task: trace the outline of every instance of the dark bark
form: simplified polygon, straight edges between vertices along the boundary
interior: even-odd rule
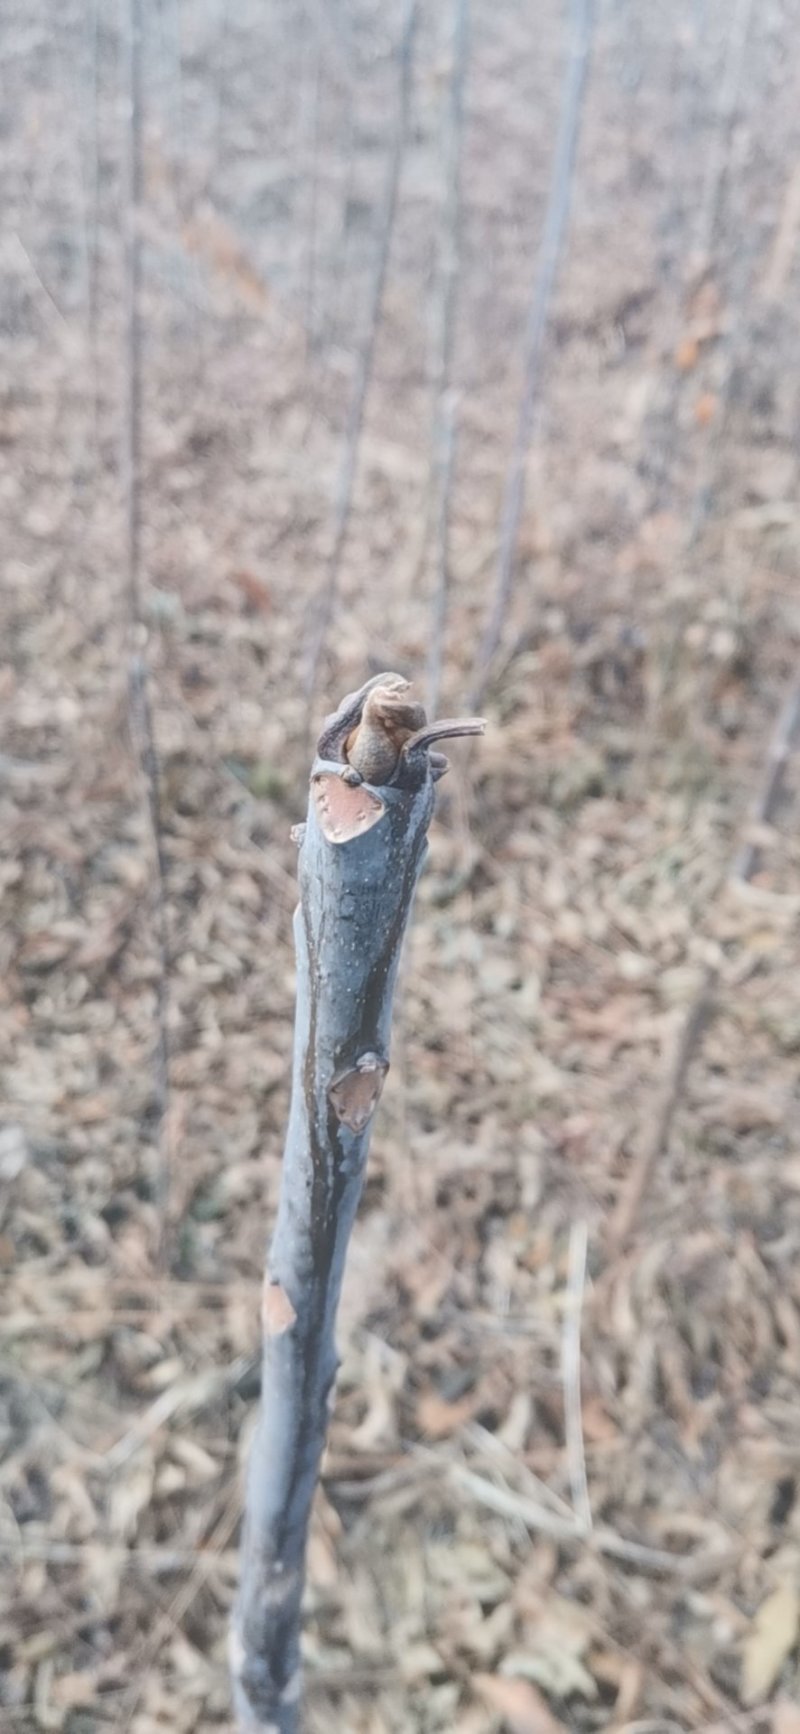
[[[300,830],[300,901],[295,917],[297,996],[292,1089],[278,1214],[264,1281],[262,1403],[249,1467],[240,1587],[230,1640],[235,1707],[241,1729],[293,1734],[298,1725],[300,1620],[307,1532],[337,1367],[334,1331],[347,1247],[363,1184],[372,1120],[388,1067],[392,1001],[402,942],[426,850],[436,781],[447,765],[432,743],[446,734],[478,732],[478,722],[444,723],[398,734],[397,716],[405,711],[405,681],[387,674],[348,698],[324,727],[312,773],[307,822]],[[370,717],[385,715],[392,776],[379,787],[365,783],[347,759],[370,694]]]

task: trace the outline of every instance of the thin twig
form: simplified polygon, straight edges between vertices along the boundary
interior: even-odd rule
[[[755,0],[738,0],[732,15],[722,76],[718,89],[712,147],[708,154],[703,195],[697,209],[692,265],[700,273],[709,267],[731,162],[731,143],[745,63],[745,54]]]
[[[141,220],[143,187],[142,144],[142,37],[141,0],[128,0],[125,33],[127,97],[125,225],[125,368],[126,396],[123,430],[122,463],[125,515],[125,565],[132,627],[142,619],[141,596],[141,421],[142,417]]]
[[[28,1524],[23,1541],[6,1544],[0,1537],[0,1557],[8,1559],[13,1567],[34,1561],[56,1566],[81,1565],[96,1561],[104,1566],[138,1567],[149,1572],[168,1574],[195,1568],[199,1561],[205,1563],[206,1547],[178,1548],[147,1544],[128,1546],[111,1542],[105,1537],[81,1543],[57,1542],[27,1535]],[[210,1564],[235,1570],[238,1558],[237,1549],[213,1553]]]
[[[414,1442],[412,1460],[401,1463],[387,1475],[376,1476],[368,1483],[344,1483],[336,1478],[336,1493],[349,1499],[377,1499],[392,1495],[398,1486],[423,1488],[439,1480],[450,1483],[496,1514],[560,1542],[585,1545],[606,1556],[623,1560],[647,1572],[683,1576],[696,1580],[705,1576],[714,1577],[744,1544],[737,1534],[736,1544],[701,1557],[676,1553],[623,1537],[608,1525],[586,1528],[548,1487],[541,1486],[542,1495],[558,1503],[562,1510],[552,1510],[537,1497],[488,1479],[454,1457],[446,1458],[441,1449]],[[509,1453],[509,1466],[517,1474],[529,1472]],[[419,1478],[419,1464],[425,1464],[425,1478]]]
[[[737,367],[742,356],[750,347],[751,335],[741,314],[749,291],[753,285],[756,247],[752,225],[746,224],[747,242],[736,242],[736,285],[730,299],[737,312],[731,319],[729,329],[718,341],[720,372],[714,397],[713,421],[702,444],[697,461],[692,499],[686,517],[686,531],[683,543],[683,553],[686,560],[691,556],[711,515],[717,491],[719,470]]]
[[[738,0],[731,14],[722,74],[713,89],[706,88],[703,113],[714,106],[713,138],[709,148],[702,197],[697,201],[692,234],[689,241],[690,274],[695,287],[711,265],[720,218],[730,177],[733,129],[737,110],[754,0]],[[679,409],[685,378],[674,366],[674,353],[685,322],[684,296],[685,282],[681,282],[672,317],[672,333],[667,349],[669,369],[658,407],[649,418],[644,444],[653,444],[653,420],[666,426],[654,476],[654,464],[648,465],[654,482],[653,507],[668,504],[674,487],[672,462],[680,424]],[[684,552],[692,548],[703,522],[710,486],[706,477],[696,494],[694,505],[688,516]],[[685,124],[683,131],[695,153],[700,147],[696,112]]]
[[[616,1251],[630,1236],[637,1220],[645,1190],[659,1161],[666,1151],[676,1109],[683,1094],[688,1072],[708,1017],[718,977],[717,969],[708,964],[704,969],[700,983],[683,1016],[677,1035],[673,1057],[651,1130],[632,1166],[610,1228],[610,1246]],[[765,770],[745,828],[745,839],[738,848],[726,876],[728,881],[739,885],[748,883],[757,865],[760,839],[748,833],[768,824],[779,797],[788,762],[800,734],[800,679],[795,679],[781,709],[767,752]]]
[[[714,501],[724,433],[738,364],[750,341],[744,309],[753,300],[759,230],[745,210],[739,222],[732,216],[735,237],[729,294],[727,327],[716,344],[719,370],[714,417],[700,451],[691,507],[688,514],[685,553],[692,551],[710,515]],[[726,181],[742,186],[750,140],[743,128],[736,144],[734,127],[753,7],[752,0],[742,0],[731,32],[722,107],[722,124],[718,137],[725,141],[712,193],[708,191],[709,211],[705,218],[707,257],[697,259],[699,269],[710,266],[713,239],[718,227]]]
[[[562,1375],[564,1391],[565,1431],[567,1458],[574,1515],[583,1530],[592,1530],[592,1517],[586,1469],[582,1414],[581,1381],[581,1321],[586,1272],[588,1233],[586,1222],[573,1222],[569,1238],[568,1274],[562,1337]]]
[[[207,197],[213,202],[213,194],[222,163],[223,145],[223,117],[226,111],[228,58],[227,47],[230,35],[230,0],[219,0],[215,61],[209,101],[210,116],[208,129],[210,144],[204,190]]]
[[[338,0],[310,0],[309,14],[316,14],[316,25],[322,36],[332,75],[352,93],[358,74],[352,24],[346,7]]]
[[[764,773],[747,823],[745,839],[732,864],[730,878],[743,882],[749,881],[755,872],[758,861],[760,842],[757,831],[770,823],[780,795],[789,759],[800,735],[800,679],[796,679],[789,691],[769,746]]]
[[[438,504],[436,532],[435,584],[431,610],[431,629],[427,679],[428,709],[432,715],[438,707],[441,684],[450,584],[450,508],[455,455],[456,399],[452,390],[441,395],[437,408],[437,423],[433,464]]]
[[[341,139],[337,155],[342,166],[338,176],[338,215],[334,224],[334,235],[327,249],[329,264],[322,277],[318,295],[319,307],[317,318],[317,344],[319,349],[325,349],[338,326],[340,316],[343,281],[346,269],[348,234],[348,215],[350,208],[355,170],[355,129],[353,92],[348,87],[344,93],[344,113],[336,128],[337,142]]]
[[[104,1453],[104,1462],[108,1473],[116,1473],[151,1438],[157,1434],[176,1415],[196,1415],[234,1389],[246,1375],[255,1370],[258,1363],[254,1357],[238,1356],[224,1368],[213,1367],[204,1372],[182,1376],[160,1393],[145,1411],[138,1415],[129,1430]]]
[[[670,1718],[657,1717],[645,1718],[614,1725],[615,1734],[685,1734],[685,1725]],[[744,1734],[762,1722],[765,1714],[764,1705],[754,1710],[731,1715],[726,1708],[725,1734]],[[713,1722],[706,1721],[695,1725],[694,1734],[720,1734],[723,1725],[716,1716]]]
[[[252,1295],[252,1284],[245,1281],[231,1281],[222,1274],[218,1280],[199,1281],[165,1275],[155,1280],[149,1268],[132,1271],[79,1267],[58,1269],[58,1263],[63,1254],[60,1248],[58,1253],[29,1260],[16,1274],[15,1293],[23,1295],[33,1290],[37,1306],[45,1317],[48,1305],[62,1305],[53,1299],[57,1289],[65,1293],[86,1291],[100,1300],[115,1292],[137,1296],[138,1303],[146,1310],[157,1310],[164,1304],[184,1300],[191,1305],[199,1297],[215,1297],[221,1302]],[[46,1288],[41,1287],[44,1276],[47,1280]]]
[[[310,103],[310,166],[307,178],[309,207],[308,220],[305,298],[306,308],[305,317],[307,350],[310,356],[315,347],[315,332],[314,328],[317,294],[318,215],[319,195],[319,170],[322,60],[320,43],[318,39],[315,44]]]
[[[98,280],[99,152],[99,0],[89,0],[86,12],[84,53],[85,59],[81,74],[80,111],[85,118],[81,130],[80,167],[81,202],[80,234],[83,257],[86,345],[90,374],[90,415],[95,459],[98,451],[98,417],[99,413],[97,352]]]
[[[398,52],[399,78],[397,109],[389,160],[383,206],[383,215],[377,246],[365,336],[358,360],[335,496],[332,539],[322,591],[313,612],[315,623],[307,652],[305,688],[309,700],[316,686],[318,671],[336,609],[342,560],[349,526],[367,393],[371,378],[398,200],[401,169],[405,150],[410,103],[414,38],[419,0],[407,0],[406,14]]]
[[[609,1228],[609,1244],[616,1251],[631,1234],[640,1210],[643,1197],[659,1161],[666,1152],[676,1110],[683,1094],[687,1076],[700,1036],[709,1016],[717,972],[708,966],[704,971],[700,984],[681,1019],[659,1101],[646,1137],[629,1170],[620,1199]]]
[[[503,1440],[478,1423],[472,1422],[466,1424],[463,1430],[463,1439],[475,1453],[514,1473],[529,1490],[531,1496],[535,1501],[548,1500],[553,1509],[567,1520],[574,1519],[574,1511],[570,1503],[536,1475],[525,1461],[517,1456]]]
[[[128,1734],[146,1682],[151,1677],[153,1665],[163,1644],[178,1628],[211,1572],[218,1564],[236,1527],[241,1511],[241,1490],[237,1482],[229,1494],[224,1507],[205,1548],[196,1556],[189,1577],[176,1593],[158,1622],[153,1633],[146,1639],[132,1659],[131,1671],[134,1677],[133,1695],[120,1726],[120,1734]]]
[[[800,163],[794,163],[788,174],[781,209],[769,258],[760,291],[762,297],[766,302],[776,304],[784,297],[792,271],[800,225]]]
[[[159,1159],[156,1196],[160,1225],[160,1238],[156,1261],[163,1267],[168,1261],[168,1224],[170,1181],[170,1060],[168,1027],[169,1011],[169,958],[166,891],[167,863],[163,840],[160,798],[160,777],[148,688],[148,673],[143,657],[134,654],[129,666],[129,706],[132,734],[144,780],[154,865],[154,932],[158,969],[155,986],[155,1017],[156,1029],[152,1060],[153,1070],[153,1103]]]
[[[160,59],[163,67],[170,111],[168,119],[170,144],[174,142],[169,165],[171,188],[182,231],[186,232],[191,216],[188,166],[191,161],[184,94],[184,84],[180,0],[171,0],[170,4],[157,8]],[[179,249],[175,269],[181,302],[191,332],[195,337],[197,307],[200,299],[198,264],[185,246]]]
[[[72,1311],[67,1316],[53,1304],[50,1312],[34,1313],[17,1312],[0,1318],[0,1341],[53,1333],[58,1341],[70,1343],[77,1339],[88,1342],[102,1339],[109,1330],[124,1324],[134,1325],[143,1323],[153,1311],[160,1317],[172,1318],[176,1308],[165,1304],[162,1308],[153,1302],[150,1306],[128,1307],[98,1300],[96,1305]],[[199,1301],[188,1308],[193,1321],[198,1317],[221,1319],[223,1309]]]
[[[166,1259],[169,1180],[168,1132],[169,1126],[168,963],[166,903],[166,863],[161,826],[159,766],[148,689],[148,670],[140,649],[145,633],[142,608],[141,553],[142,503],[142,404],[141,221],[143,196],[142,83],[142,33],[141,0],[128,0],[125,37],[128,110],[125,230],[125,364],[126,398],[123,425],[122,462],[125,520],[125,572],[127,585],[131,652],[129,668],[129,707],[132,733],[145,786],[155,873],[155,937],[158,961],[156,992],[156,1037],[153,1056],[153,1092],[159,1159],[157,1190],[161,1229],[159,1263]]]
[[[616,1729],[616,1734],[685,1734],[684,1725],[677,1722],[670,1718],[660,1717],[642,1719],[622,1724]]]
[[[340,106],[337,121],[333,129],[337,147],[338,215],[333,224],[334,234],[326,249],[328,264],[317,285],[316,343],[319,350],[325,348],[339,321],[342,284],[345,271],[349,220],[355,172],[356,98],[359,71],[356,60],[351,27],[340,7],[331,7],[330,0],[310,0],[309,18],[315,15],[315,25],[320,41],[320,66],[324,71],[326,83],[336,91]]]
[[[714,1577],[719,1572],[723,1559],[731,1557],[729,1553],[710,1555],[707,1551],[700,1557],[682,1555],[626,1539],[607,1527],[586,1530],[577,1520],[562,1518],[526,1496],[496,1485],[459,1463],[450,1463],[447,1476],[457,1487],[500,1516],[519,1521],[531,1530],[565,1543],[573,1542],[589,1545],[602,1554],[626,1561],[642,1570],[667,1575],[675,1574],[693,1579],[703,1576]]]
[[[479,705],[502,634],[512,590],[513,565],[524,498],[525,475],[550,307],[566,233],[594,23],[594,0],[571,0],[571,44],[562,88],[559,127],[548,195],[543,235],[535,269],[526,330],[522,396],[516,432],[507,473],[500,528],[495,595],[478,656],[469,707]]]
[[[445,193],[439,265],[439,282],[437,302],[438,323],[434,383],[435,399],[431,464],[431,496],[437,499],[436,581],[432,605],[432,624],[428,671],[428,713],[434,715],[439,703],[450,575],[450,504],[454,466],[456,427],[456,402],[452,388],[452,365],[461,253],[461,169],[465,78],[468,54],[469,0],[453,0],[452,41],[452,66],[444,130]],[[426,518],[432,514],[429,501]]]
[[[11,244],[16,246],[21,258],[35,288],[42,307],[49,322],[54,319],[57,325],[63,333],[69,333],[70,328],[68,322],[51,292],[46,285],[19,233],[15,231],[10,235]]]

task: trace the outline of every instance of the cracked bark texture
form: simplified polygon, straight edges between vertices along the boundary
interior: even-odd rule
[[[348,1243],[363,1186],[373,1116],[388,1068],[392,1002],[401,948],[425,854],[436,781],[448,764],[434,744],[441,737],[482,732],[480,719],[424,724],[424,714],[405,700],[408,682],[387,673],[346,698],[323,728],[312,772],[307,821],[298,829],[300,902],[295,915],[297,990],[292,1086],[278,1213],[264,1280],[262,1399],[249,1467],[239,1589],[231,1632],[231,1667],[235,1708],[241,1733],[296,1734],[300,1702],[300,1628],[307,1530],[324,1444],[337,1364],[334,1329]],[[359,772],[359,729],[370,729],[368,762],[381,764],[387,781],[369,786]],[[375,753],[374,730],[381,715],[385,716],[385,753]]]

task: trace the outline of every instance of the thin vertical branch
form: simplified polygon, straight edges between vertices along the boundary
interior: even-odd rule
[[[594,24],[594,0],[571,0],[571,42],[562,90],[559,127],[548,196],[543,235],[533,281],[526,331],[522,394],[514,443],[507,473],[500,528],[495,595],[476,663],[471,702],[478,702],[485,689],[489,671],[499,645],[512,592],[513,565],[524,498],[525,472],[550,309],[568,222],[575,165]]]
[[[770,743],[760,786],[754,799],[741,846],[735,857],[731,870],[731,879],[746,882],[751,879],[757,867],[761,839],[758,833],[770,823],[779,799],[789,760],[800,735],[800,679],[796,679],[789,690]]]
[[[187,160],[185,119],[184,115],[180,7],[180,0],[170,0],[155,9],[155,26],[152,59],[156,64],[167,110],[165,132],[170,161],[171,176],[181,217],[185,216],[185,201],[183,197],[182,172]]]
[[[305,318],[307,350],[310,356],[315,347],[315,335],[314,324],[316,311],[319,185],[319,166],[322,58],[320,42],[318,38],[315,44],[311,84],[310,111],[310,166],[308,176],[308,196],[309,200],[305,292],[306,314]]]
[[[89,252],[88,316],[92,342],[92,352],[95,369],[95,405],[97,409],[96,360],[99,275],[99,244],[98,239],[100,184],[100,131],[99,22],[100,0],[91,0],[88,31],[89,77],[89,141],[89,172],[87,176],[87,203],[92,216],[91,238],[88,244]]]
[[[674,1118],[683,1095],[690,1068],[711,1013],[714,992],[717,982],[717,971],[708,964],[704,969],[699,986],[680,1020],[657,1102],[641,1145],[632,1163],[610,1225],[609,1240],[612,1250],[616,1251],[631,1235],[639,1215],[644,1196],[659,1162],[667,1151]]]
[[[755,226],[749,222],[744,224],[746,238],[739,241],[736,248],[735,281],[729,304],[732,310],[729,327],[718,340],[717,349],[720,371],[716,387],[713,419],[698,455],[691,501],[686,517],[686,529],[683,545],[684,558],[692,554],[712,513],[718,484],[724,438],[738,366],[750,345],[751,337],[744,311],[755,278],[756,256]],[[677,434],[677,414],[674,427]]]
[[[334,75],[351,89],[356,75],[356,57],[352,24],[345,6],[338,0],[310,0],[309,12],[316,14],[316,23],[325,45]]]
[[[705,79],[704,101],[695,103],[682,128],[696,156],[704,148],[699,126],[699,111],[713,110],[713,132],[708,150],[702,196],[698,200],[688,244],[690,281],[696,286],[711,265],[731,168],[733,130],[737,111],[753,10],[753,0],[736,0],[726,41],[721,78],[712,90]],[[652,505],[662,507],[670,504],[674,488],[673,463],[680,421],[679,410],[685,379],[673,366],[674,353],[684,322],[685,279],[678,290],[672,314],[672,333],[667,346],[669,369],[656,409],[647,417],[644,444],[652,449],[654,442],[654,423],[665,429],[656,458],[648,457],[647,468],[653,486]],[[688,521],[684,551],[690,550],[702,526],[710,493],[709,478],[707,474],[696,490]],[[747,223],[748,237],[753,225]]]
[[[342,558],[348,532],[367,393],[371,378],[397,206],[401,170],[406,144],[412,77],[413,45],[419,0],[408,0],[399,49],[399,83],[397,108],[383,203],[383,215],[376,252],[365,336],[358,360],[335,496],[332,540],[323,587],[314,612],[316,624],[311,635],[307,656],[305,683],[306,696],[310,698],[336,609]]]
[[[227,48],[230,32],[230,0],[220,0],[217,43],[211,95],[209,134],[210,142],[204,189],[207,197],[212,197],[215,184],[222,163],[223,147],[223,118],[225,111],[227,76]]]
[[[131,1672],[133,1677],[131,1693],[123,1713],[124,1718],[118,1726],[118,1734],[129,1734],[139,1708],[144,1689],[163,1647],[180,1629],[190,1609],[228,1545],[241,1513],[241,1493],[237,1478],[223,1505],[215,1524],[200,1550],[189,1556],[192,1568],[159,1617],[152,1632],[143,1640],[133,1654]]]
[[[742,223],[734,226],[736,232],[729,300],[729,327],[717,345],[722,366],[716,394],[716,411],[700,454],[687,527],[685,552],[692,551],[711,513],[719,465],[722,441],[736,369],[747,335],[745,308],[755,280],[758,225],[744,212]],[[710,269],[714,244],[726,198],[727,182],[742,183],[742,144],[735,148],[734,132],[753,11],[753,0],[739,0],[729,36],[719,108],[719,122],[698,220],[698,233],[693,264],[698,273]],[[677,435],[677,416],[672,436]]]
[[[439,272],[438,327],[436,335],[435,398],[431,469],[432,489],[438,503],[436,533],[436,582],[432,605],[431,639],[428,667],[428,708],[432,714],[437,708],[440,694],[450,575],[450,503],[455,455],[456,427],[456,404],[452,389],[452,367],[461,254],[461,172],[465,78],[468,54],[469,0],[454,0],[452,27],[452,65],[444,133],[444,158],[445,192]]]
[[[319,308],[317,316],[317,345],[322,350],[338,327],[341,308],[342,288],[346,267],[348,219],[355,170],[355,146],[354,135],[353,92],[350,87],[344,86],[344,113],[336,136],[342,140],[338,153],[344,167],[339,179],[340,190],[338,220],[335,225],[335,234],[330,245],[330,263],[319,289]]]
[[[148,670],[141,648],[145,634],[142,610],[142,463],[142,413],[141,220],[143,196],[142,149],[142,33],[141,0],[127,0],[124,34],[127,111],[125,175],[125,307],[124,352],[125,397],[121,462],[124,504],[124,566],[127,588],[131,651],[129,667],[129,710],[132,734],[145,787],[155,875],[154,915],[158,968],[156,988],[156,1036],[153,1055],[153,1099],[159,1156],[157,1191],[161,1225],[160,1262],[165,1259],[169,1184],[168,1135],[169,1085],[168,1010],[168,958],[166,904],[166,864],[162,834],[158,760],[148,689]]]
[[[19,232],[14,231],[9,236],[12,246],[16,248],[40,303],[40,308],[49,324],[50,323],[62,333],[68,334],[70,329],[69,324],[55,298],[45,283]]]
[[[452,486],[455,458],[456,420],[456,399],[452,390],[441,394],[437,410],[436,442],[434,459],[438,502],[436,530],[436,578],[431,611],[431,629],[427,676],[428,708],[432,711],[437,708],[440,694],[450,586],[450,519]]]
[[[668,371],[663,382],[656,419],[664,430],[658,451],[657,466],[647,465],[651,479],[651,509],[675,509],[677,484],[675,462],[683,416],[681,412],[691,373],[684,373],[674,366],[674,352],[686,317],[685,289],[696,290],[712,270],[722,217],[730,200],[729,187],[742,179],[735,172],[734,127],[739,105],[754,7],[753,0],[737,0],[731,12],[717,94],[708,91],[708,106],[713,106],[714,124],[702,194],[689,243],[690,267],[683,293],[676,302]],[[695,454],[690,501],[683,503],[680,553],[689,568],[696,557],[698,543],[711,514],[736,369],[747,333],[743,313],[748,287],[753,285],[758,226],[746,211],[740,228],[733,222],[735,237],[729,299],[729,320],[715,347],[719,371],[713,418]],[[649,695],[649,714],[640,741],[641,763],[646,767],[655,751],[659,717],[686,623],[686,603],[677,602],[670,607],[671,623],[666,632],[664,666]],[[645,444],[652,446],[653,417],[646,423]]]
[[[761,297],[768,304],[779,304],[785,297],[788,283],[792,274],[800,225],[800,163],[794,162],[788,171],[773,243],[760,290]]]
[[[657,1166],[667,1150],[675,1113],[684,1093],[688,1073],[710,1015],[719,972],[713,964],[705,964],[699,985],[680,1021],[670,1062],[650,1126],[632,1164],[610,1226],[609,1241],[614,1252],[631,1236],[639,1216],[644,1195]],[[768,748],[764,771],[739,845],[725,877],[733,885],[747,884],[756,870],[760,842],[759,831],[769,823],[777,805],[789,761],[800,735],[800,679],[795,678],[785,699]]]
[[[564,1392],[565,1433],[573,1512],[581,1529],[587,1532],[593,1527],[586,1470],[582,1414],[581,1381],[581,1325],[588,1245],[588,1231],[585,1221],[572,1224],[569,1242],[568,1271],[562,1339],[562,1372]]]
[[[716,119],[711,150],[708,155],[703,193],[697,212],[692,264],[695,271],[705,271],[710,263],[731,163],[731,144],[745,62],[745,56],[755,0],[737,0],[726,45],[725,61],[716,104]]]
[[[125,563],[131,625],[141,621],[141,422],[142,418],[141,227],[143,175],[142,166],[142,39],[141,0],[127,0],[124,33],[127,112],[125,174],[125,303],[124,360],[126,397],[123,422],[122,463],[125,521]]]
[[[84,45],[84,61],[81,72],[80,109],[84,119],[81,128],[80,162],[81,206],[80,233],[83,256],[86,333],[86,346],[90,375],[90,418],[95,457],[99,446],[98,421],[99,417],[97,351],[98,283],[99,141],[99,66],[98,62],[99,0],[90,0],[87,10]]]
[[[330,4],[330,0],[307,0],[309,24],[313,21],[317,56],[317,89],[314,100],[319,104],[323,85],[335,95],[338,103],[338,119],[332,130],[338,167],[333,198],[338,209],[332,223],[333,232],[325,247],[326,266],[324,271],[319,271],[319,186],[312,190],[317,209],[310,213],[316,249],[313,265],[315,314],[314,319],[314,345],[317,350],[324,349],[338,323],[346,259],[349,217],[355,170],[355,126],[358,73],[351,26],[341,8]],[[314,176],[318,180],[320,118],[318,112],[314,118]]]
[[[189,192],[189,154],[184,93],[181,0],[170,0],[170,4],[158,8],[159,26],[158,47],[165,88],[167,111],[165,130],[169,141],[169,169],[171,188],[181,228],[189,222],[192,201]],[[190,323],[194,327],[199,297],[197,287],[197,262],[189,259],[186,248],[180,247],[173,269],[182,305]]]

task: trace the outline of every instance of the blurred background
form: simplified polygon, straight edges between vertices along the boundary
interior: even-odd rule
[[[494,0],[126,0],[4,0],[2,66],[0,752],[0,1699],[3,1729],[186,1734],[230,1727],[225,1652],[240,1516],[240,1468],[258,1396],[258,1287],[278,1183],[293,1015],[294,844],[318,720],[375,670],[399,669],[438,714],[483,710],[486,739],[453,750],[404,964],[393,1049],[343,1301],[342,1374],[308,1565],[308,1728],[312,1734],[532,1734],[800,1729],[800,1444],[800,938],[799,719],[800,8],[790,0]]]

